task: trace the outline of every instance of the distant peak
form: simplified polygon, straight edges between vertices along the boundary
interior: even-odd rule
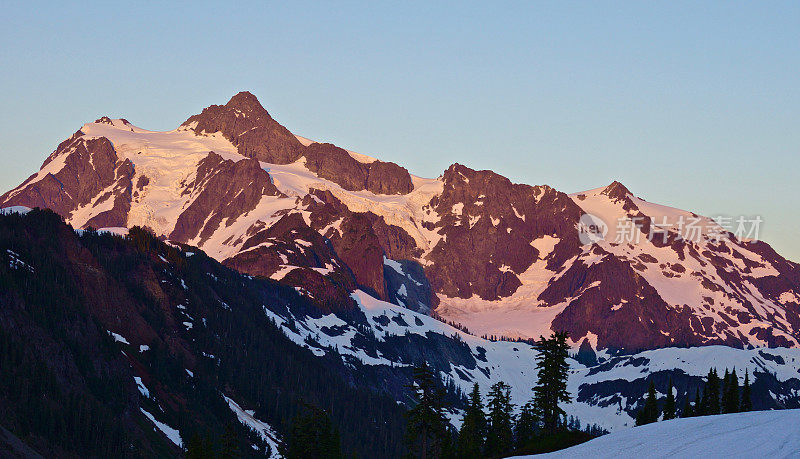
[[[114,126],[121,124],[127,126],[131,125],[129,121],[123,118],[119,119],[112,119],[107,116],[103,116],[93,122],[96,124],[106,124]]]
[[[266,113],[266,111],[257,98],[257,97],[248,91],[242,91],[233,96],[225,106],[229,108],[237,109],[247,114],[261,112]]]
[[[602,194],[606,195],[613,199],[625,199],[629,195],[633,195],[628,188],[618,181],[615,180],[602,191]]]

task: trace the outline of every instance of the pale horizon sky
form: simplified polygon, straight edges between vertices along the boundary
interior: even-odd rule
[[[506,2],[500,4],[408,2],[397,5],[369,2],[216,3],[194,1],[163,6],[91,2],[78,4],[5,2],[0,23],[0,161],[0,194],[16,186],[36,170],[55,147],[83,124],[104,115],[122,117],[147,130],[170,130],[208,105],[225,103],[236,91],[251,90],[278,121],[293,133],[401,164],[417,175],[434,178],[455,161],[476,169],[491,169],[519,183],[546,184],[568,193],[600,187],[617,180],[646,200],[711,216],[762,216],[761,237],[787,258],[800,262],[799,215],[795,201],[800,195],[800,2]]]

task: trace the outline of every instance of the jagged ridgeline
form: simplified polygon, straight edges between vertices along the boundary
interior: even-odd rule
[[[51,208],[76,228],[146,226],[158,236],[198,247],[215,259],[244,273],[268,277],[300,289],[324,311],[357,309],[349,294],[357,288],[375,297],[417,311],[435,310],[437,315],[479,335],[536,339],[553,331],[568,331],[572,344],[610,352],[713,345],[795,347],[800,343],[800,267],[758,240],[758,227],[749,221],[718,220],[646,201],[619,182],[571,195],[546,185],[517,184],[494,172],[453,164],[437,178],[417,177],[401,166],[296,135],[277,121],[250,92],[239,92],[223,105],[211,105],[170,131],[156,132],[137,127],[125,119],[102,118],[84,125],[55,149],[36,172],[16,188],[0,196],[0,207],[17,206]],[[608,231],[605,237],[588,243],[581,240],[580,226],[587,214]]]

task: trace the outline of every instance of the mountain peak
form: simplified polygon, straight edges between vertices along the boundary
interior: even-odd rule
[[[191,117],[181,125],[186,126],[199,133],[210,133],[219,132],[234,145],[242,156],[253,158],[270,163],[287,164],[296,161],[302,154],[303,146],[295,136],[271,117],[253,93],[242,91],[233,96],[225,105],[212,105],[204,109],[200,114]]]
[[[116,119],[112,119],[107,116],[103,116],[94,121],[94,124],[106,124],[114,126],[118,124],[121,124],[125,126],[129,126],[130,122],[123,118]]]
[[[233,96],[227,103],[225,107],[232,109],[237,109],[246,114],[256,114],[269,116],[268,112],[261,104],[255,95],[247,91],[241,91]]]
[[[633,195],[628,188],[618,181],[615,180],[602,191],[602,193],[608,196],[612,199],[625,199],[629,195]]]

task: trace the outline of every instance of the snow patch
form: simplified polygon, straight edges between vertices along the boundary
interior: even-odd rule
[[[183,442],[179,431],[170,427],[170,426],[155,419],[153,415],[140,407],[140,410],[156,427],[159,430],[174,444],[180,448],[184,447],[183,446]]]
[[[254,410],[242,410],[241,406],[232,399],[226,396],[223,396],[230,408],[236,415],[239,421],[244,425],[256,432],[264,441],[268,443],[271,449],[271,458],[277,458],[281,457],[278,451],[279,437],[272,427],[268,424],[254,417]]]

